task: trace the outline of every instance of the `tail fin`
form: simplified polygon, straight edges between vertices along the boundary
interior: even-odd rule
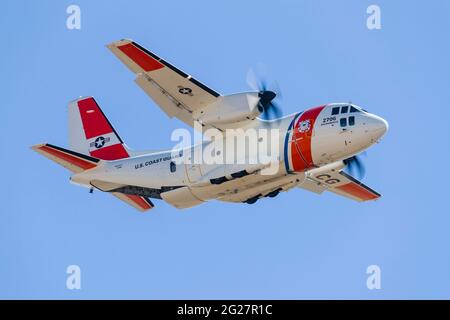
[[[84,97],[69,103],[69,145],[71,150],[97,158],[104,160],[115,160],[124,158],[128,158],[130,154],[122,140],[113,127],[93,97]]]
[[[32,146],[32,149],[68,169],[74,173],[81,173],[87,170],[98,167],[102,162],[101,160],[115,160],[130,157],[130,152],[125,145],[104,114],[92,96],[91,97],[77,99],[69,104],[69,140],[70,150],[59,147],[49,144],[41,144]],[[110,192],[116,197],[141,211],[145,211],[155,207],[149,198],[142,196],[117,192]]]

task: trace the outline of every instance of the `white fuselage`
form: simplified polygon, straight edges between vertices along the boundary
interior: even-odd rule
[[[256,132],[256,140],[245,146],[234,144],[233,150],[227,147],[243,132],[233,132],[211,142],[207,142],[187,148],[171,150],[112,161],[106,161],[94,169],[72,176],[72,181],[86,185],[102,186],[111,191],[123,186],[139,187],[153,192],[159,197],[180,208],[189,207],[211,199],[236,202],[252,202],[263,196],[275,196],[278,192],[295,186],[303,180],[307,171],[346,159],[366,149],[379,140],[387,130],[388,126],[386,121],[351,104],[345,103],[337,103],[313,108],[272,121],[254,119],[245,130]],[[261,162],[261,147],[265,144],[267,150],[275,150]],[[233,161],[226,157],[234,151]]]

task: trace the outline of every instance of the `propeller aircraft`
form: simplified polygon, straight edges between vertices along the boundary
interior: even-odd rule
[[[352,103],[328,103],[284,116],[276,101],[279,96],[279,90],[269,90],[264,81],[254,81],[252,91],[228,95],[222,95],[130,39],[112,42],[107,48],[136,75],[135,83],[171,118],[175,117],[196,130],[210,130],[223,135],[218,139],[156,152],[134,151],[127,146],[113,127],[93,97],[84,97],[68,103],[69,148],[63,148],[48,143],[35,145],[32,149],[66,168],[72,173],[70,180],[76,184],[109,193],[141,211],[153,209],[155,200],[162,200],[177,208],[189,208],[214,199],[227,202],[252,204],[263,198],[272,198],[287,190],[299,188],[318,194],[328,191],[359,202],[378,199],[381,195],[361,182],[364,169],[362,162],[358,155],[379,141],[389,129],[386,120]],[[241,161],[208,162],[195,160],[206,153],[227,158],[235,152],[240,153]],[[233,151],[226,148],[233,139],[242,138],[243,134],[257,138],[246,145],[234,145]],[[249,161],[258,157],[261,151],[258,146],[270,143],[270,161]],[[257,132],[270,132],[269,138]],[[357,173],[359,179],[352,176],[353,171]],[[255,131],[254,135],[246,133]]]

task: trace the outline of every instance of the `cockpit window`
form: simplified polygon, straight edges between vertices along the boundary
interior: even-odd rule
[[[354,126],[355,124],[355,118],[354,116],[350,116],[348,120],[349,124],[349,126]]]
[[[352,106],[351,105],[350,112],[351,113],[359,112],[361,111],[356,108]]]
[[[176,165],[173,161],[171,162],[170,163],[170,172],[172,173],[176,172]]]
[[[349,112],[348,111],[348,106],[343,106],[341,109],[341,114]]]
[[[340,121],[340,126],[342,127],[346,127],[347,125],[347,118],[341,118]]]
[[[339,109],[341,108],[337,107],[333,107],[332,110],[332,115],[336,115],[339,114]]]

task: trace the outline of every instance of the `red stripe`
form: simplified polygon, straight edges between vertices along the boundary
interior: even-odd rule
[[[68,162],[76,166],[85,170],[90,169],[96,167],[96,164],[94,164],[85,160],[63,152],[44,145],[38,148],[58,158]]]
[[[371,200],[379,198],[379,196],[374,194],[368,190],[357,184],[352,182],[346,184],[341,186],[338,186],[335,188],[339,189],[344,192],[354,196],[362,200]]]
[[[126,158],[130,157],[129,156],[129,155],[122,144],[114,144],[116,145],[107,146],[100,149],[94,150],[90,152],[90,155],[96,158],[98,158],[104,160],[116,160]]]
[[[146,72],[160,69],[165,66],[159,62],[140,49],[135,46],[131,43],[117,47],[126,55],[134,62],[140,66]]]
[[[113,129],[110,125],[108,121],[103,114],[97,104],[93,98],[89,98],[82,100],[78,101],[78,105],[85,134],[87,140],[88,139],[95,137],[113,132]]]
[[[314,126],[316,120],[319,114],[325,106],[320,106],[308,110],[301,114],[297,122],[294,126],[293,131],[291,149],[291,155],[293,170],[299,172],[303,171],[314,166],[312,155],[312,147],[311,143]],[[308,131],[302,132],[299,131],[300,124],[304,121],[308,120],[310,121],[310,127]]]
[[[152,207],[150,204],[141,197],[136,195],[126,195],[129,199],[135,203],[144,210],[151,209]]]

